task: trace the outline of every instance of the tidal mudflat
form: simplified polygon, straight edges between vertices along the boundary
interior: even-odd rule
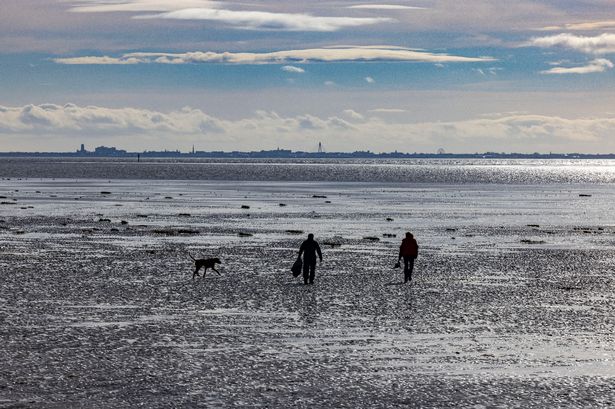
[[[611,185],[548,184],[544,185],[287,182],[224,182],[97,179],[90,180],[13,178],[0,180],[0,336],[0,407],[369,407],[594,407],[615,405],[615,313],[615,225],[612,220],[615,190]],[[312,231],[323,248],[324,262],[317,267],[317,284],[304,287],[289,271],[300,242]],[[393,269],[399,242],[407,229],[414,233],[420,246],[413,285],[403,285],[401,271]],[[221,276],[210,273],[203,279],[192,280],[192,261],[188,255],[222,258]]]

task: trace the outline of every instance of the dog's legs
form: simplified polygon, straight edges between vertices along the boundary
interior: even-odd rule
[[[191,278],[195,279],[194,278],[199,276],[198,271],[200,270],[201,266],[195,266],[195,271],[193,273],[193,277]]]
[[[212,270],[216,272],[217,274],[221,276],[220,272],[216,269],[214,268],[216,267],[212,267]]]

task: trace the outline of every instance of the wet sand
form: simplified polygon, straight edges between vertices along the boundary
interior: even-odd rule
[[[0,335],[0,407],[351,407],[598,407],[615,405],[614,275],[615,226],[611,222],[615,192],[611,186],[421,185],[346,183],[252,183],[91,180],[10,179],[0,182],[0,204]],[[325,260],[317,269],[316,285],[304,286],[288,272],[300,243],[309,231],[321,242]],[[412,285],[402,285],[402,273],[392,268],[404,231],[413,230],[421,247]],[[192,263],[187,252],[202,257],[218,256],[223,262],[220,277],[210,272],[204,279],[192,280]]]

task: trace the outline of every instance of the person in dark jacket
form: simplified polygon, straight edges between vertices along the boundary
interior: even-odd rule
[[[322,263],[322,255],[320,247],[318,243],[314,239],[314,235],[310,233],[307,239],[301,245],[299,251],[299,259],[303,253],[303,272],[304,284],[313,284],[315,275],[316,257],[317,254]]]
[[[406,238],[402,240],[401,246],[400,246],[398,262],[403,258],[404,260],[404,283],[411,281],[411,277],[414,265],[414,261],[418,255],[418,246],[417,242],[413,237],[413,235],[409,232],[406,233]]]

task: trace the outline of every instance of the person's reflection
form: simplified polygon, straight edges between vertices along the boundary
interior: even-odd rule
[[[310,288],[310,291],[302,291],[299,297],[298,301],[298,314],[300,319],[304,325],[312,325],[317,322],[320,311],[318,298],[316,294],[315,288]]]

